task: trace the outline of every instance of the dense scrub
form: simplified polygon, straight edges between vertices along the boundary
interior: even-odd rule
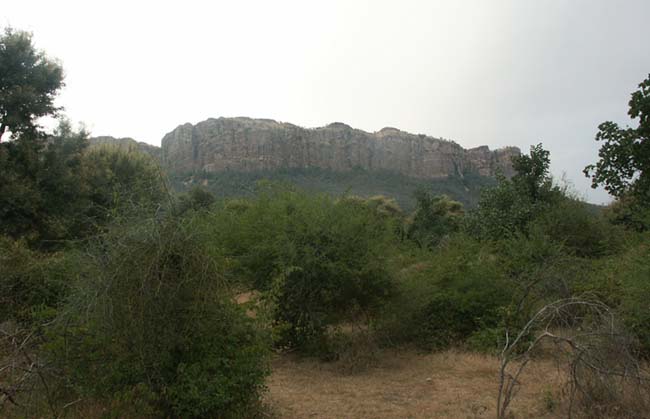
[[[471,172],[466,173],[461,177],[453,177],[442,179],[426,180],[413,178],[388,171],[370,171],[359,168],[346,172],[339,172],[317,168],[294,168],[269,171],[237,172],[227,171],[216,173],[179,173],[171,177],[170,183],[177,192],[188,192],[193,186],[202,184],[218,198],[245,198],[254,196],[257,189],[257,182],[261,180],[269,180],[276,183],[290,184],[312,193],[323,193],[336,196],[346,194],[351,194],[367,197],[378,195],[386,195],[395,199],[401,207],[410,211],[416,207],[415,191],[424,190],[433,195],[445,195],[453,197],[468,207],[474,207],[478,202],[481,190],[485,187],[494,186],[496,182],[492,177],[481,176]]]

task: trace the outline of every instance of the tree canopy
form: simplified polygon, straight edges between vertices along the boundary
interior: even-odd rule
[[[83,237],[95,233],[111,219],[137,209],[152,210],[162,200],[165,192],[157,163],[150,158],[131,151],[122,151],[108,147],[88,150],[88,133],[83,129],[75,131],[66,119],[62,117],[58,128],[52,133],[45,133],[37,124],[37,118],[44,116],[56,116],[60,109],[54,105],[54,101],[63,84],[63,70],[59,63],[34,47],[30,33],[7,28],[0,37],[0,141],[7,131],[11,133],[14,140],[0,143],[0,233],[16,239],[23,238],[32,246],[51,249],[60,247],[63,241]]]
[[[60,109],[54,105],[54,99],[63,85],[63,69],[57,61],[50,58],[43,52],[36,49],[32,42],[32,35],[24,31],[17,31],[8,27],[0,37],[0,141],[7,130],[16,135],[28,133],[35,134],[37,130],[36,119],[43,116],[54,114]]]
[[[634,120],[638,118],[639,124],[637,128],[621,128],[616,122],[606,121],[599,125],[599,131],[596,135],[596,141],[602,141],[603,143],[599,151],[600,160],[595,164],[587,166],[584,170],[585,175],[592,178],[592,187],[603,186],[612,195],[619,198],[629,195],[646,203],[650,197],[650,74],[646,79],[639,84],[639,89],[632,94],[629,103],[628,115]]]
[[[540,144],[531,147],[528,155],[523,155],[513,158],[513,167],[516,173],[510,180],[502,176],[498,178],[498,185],[492,188],[486,188],[482,193],[478,207],[469,214],[466,223],[466,228],[473,236],[492,240],[526,232],[530,223],[551,206],[557,204],[562,197],[562,193],[558,187],[553,185],[552,179],[549,173],[550,161],[549,152]]]

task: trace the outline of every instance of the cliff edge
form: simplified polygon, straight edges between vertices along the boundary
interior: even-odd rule
[[[474,173],[484,176],[493,176],[499,171],[508,177],[513,174],[511,157],[520,154],[520,150],[514,146],[492,151],[486,146],[466,150],[454,142],[424,135],[416,135],[393,128],[385,128],[372,134],[337,122],[324,127],[307,129],[291,124],[265,119],[239,118],[208,119],[194,125],[187,123],[179,126],[162,138],[162,165],[170,173],[237,171],[246,172],[287,168],[318,168],[336,171],[347,171],[357,168],[368,170],[387,170],[418,179],[435,179]]]

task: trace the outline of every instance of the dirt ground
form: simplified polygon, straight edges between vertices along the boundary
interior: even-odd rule
[[[435,354],[420,354],[413,351],[391,352],[380,353],[377,365],[361,373],[346,374],[334,363],[323,363],[318,361],[287,356],[277,357],[273,363],[273,372],[268,382],[269,391],[264,398],[274,416],[282,418],[450,418],[491,418],[495,416],[499,364],[497,358],[478,354],[449,351]],[[560,396],[560,377],[553,363],[545,361],[537,361],[528,365],[521,379],[521,390],[512,403],[512,410],[515,418],[548,418],[557,417],[552,411]]]

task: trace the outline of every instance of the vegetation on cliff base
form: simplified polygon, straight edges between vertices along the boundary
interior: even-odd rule
[[[496,184],[496,179],[469,173],[461,177],[452,177],[441,179],[426,180],[413,178],[387,171],[372,171],[357,169],[347,172],[338,172],[316,168],[305,169],[285,169],[273,171],[197,173],[175,174],[170,177],[171,186],[178,192],[186,192],[195,186],[202,186],[220,198],[251,197],[255,195],[257,182],[264,180],[292,185],[311,193],[324,193],[336,196],[346,194],[356,195],[367,198],[378,195],[385,195],[394,198],[403,209],[410,211],[417,206],[416,191],[427,191],[431,196],[446,195],[468,207],[476,206],[482,189]]]

